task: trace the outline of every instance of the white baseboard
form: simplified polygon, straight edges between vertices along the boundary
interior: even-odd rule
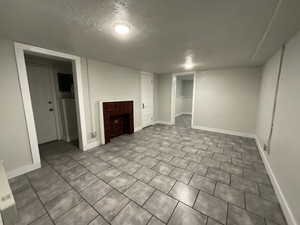
[[[134,132],[137,132],[143,129],[143,127],[141,126],[137,127],[135,127],[134,130]]]
[[[41,168],[41,163],[39,162],[40,163],[36,163],[28,165],[23,166],[14,170],[10,171],[7,172],[8,179],[10,179],[24,174],[40,168]]]
[[[86,145],[84,151],[86,151],[99,146],[100,145],[100,141],[96,140],[96,141],[89,143]]]
[[[223,129],[216,128],[212,128],[203,126],[194,126],[193,124],[192,128],[194,129],[198,129],[208,131],[219,133],[227,134],[231,135],[244,137],[251,138],[255,138],[255,135],[253,134],[236,131]]]
[[[192,113],[190,112],[181,112],[175,115],[175,117],[177,117],[183,115],[192,115]]]
[[[160,124],[169,125],[173,125],[170,121],[166,122],[167,121],[155,121],[154,124]]]
[[[288,224],[289,225],[298,225],[296,220],[293,214],[285,197],[280,186],[274,173],[268,160],[259,140],[257,136],[255,136],[255,139],[261,156],[264,164],[266,168],[268,174],[271,180],[271,182],[274,188],[275,192],[280,204]]]

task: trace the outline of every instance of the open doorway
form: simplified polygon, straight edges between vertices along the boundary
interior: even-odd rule
[[[173,76],[172,91],[172,122],[175,126],[187,128],[192,128],[193,107],[194,89],[194,73],[184,73],[182,74],[174,74]]]
[[[51,135],[49,131],[49,137],[44,139],[38,138],[38,133],[36,127],[36,121],[31,97],[33,96],[30,89],[29,78],[30,69],[34,70],[38,74],[40,70],[46,73],[52,73],[45,69],[37,68],[27,68],[25,60],[33,56],[42,58],[48,60],[52,60],[71,63],[72,67],[73,88],[74,90],[71,96],[74,96],[75,104],[77,133],[79,149],[83,150],[87,150],[92,147],[87,142],[86,128],[82,81],[81,66],[81,58],[77,56],[60,52],[20,43],[15,43],[15,51],[19,80],[20,88],[22,95],[23,104],[28,134],[32,157],[32,165],[28,166],[27,172],[41,167],[41,162],[39,144],[44,142],[51,141],[51,139],[59,139],[60,135],[62,136],[64,132],[59,130],[57,124],[59,122],[58,117],[53,115],[52,124],[55,123],[53,126],[48,124],[52,128]],[[54,98],[43,103],[38,103],[41,105],[45,104],[44,110],[48,110],[50,112],[56,113],[54,104],[55,98],[55,90],[52,89],[42,94],[47,95]],[[49,149],[53,149],[53,147],[59,150],[59,146],[50,146]],[[67,145],[71,147],[75,145]],[[38,81],[42,83],[45,81]],[[55,80],[53,76],[53,82]]]
[[[79,135],[77,124],[76,104],[74,92],[74,83],[72,62],[67,60],[52,59],[25,53],[25,61],[32,106],[35,124],[40,153],[49,154],[54,153],[54,151],[64,151],[72,149],[72,145],[74,150],[78,148],[78,133]]]

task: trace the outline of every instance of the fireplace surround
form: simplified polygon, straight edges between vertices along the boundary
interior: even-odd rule
[[[102,102],[103,120],[104,129],[104,134],[105,144],[110,142],[111,138],[119,136],[123,134],[130,134],[134,133],[134,128],[133,105],[133,101],[116,101],[114,102]]]

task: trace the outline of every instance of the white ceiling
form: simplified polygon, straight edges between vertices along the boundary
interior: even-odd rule
[[[300,29],[300,0],[208,0],[83,0],[0,0],[0,35],[6,38],[47,48],[93,58],[100,60],[151,72],[162,73],[184,71],[182,65],[187,55],[192,56],[197,68],[202,69],[244,66],[260,65],[278,49],[281,45]],[[112,25],[119,21],[126,21],[132,25],[132,31],[127,38],[117,37],[112,30]]]

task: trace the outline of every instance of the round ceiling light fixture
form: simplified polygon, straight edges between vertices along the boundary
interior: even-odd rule
[[[194,64],[190,62],[189,63],[185,63],[184,66],[185,69],[188,70],[193,69],[194,68]]]
[[[118,23],[114,24],[114,31],[118,34],[123,35],[127,35],[130,31],[130,26],[128,24],[124,23]]]
[[[195,65],[194,65],[193,61],[192,56],[187,56],[186,59],[185,64],[183,65],[186,70],[188,70],[193,69]]]

